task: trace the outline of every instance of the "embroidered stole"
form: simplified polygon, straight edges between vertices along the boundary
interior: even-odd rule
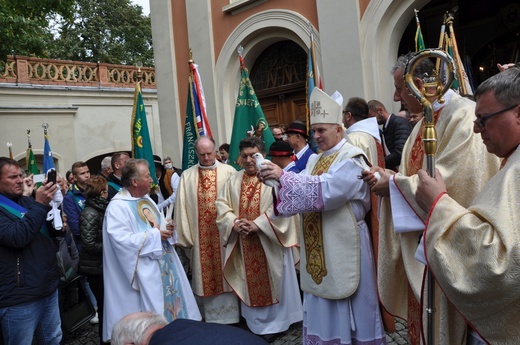
[[[305,241],[306,261],[307,259],[306,269],[310,276],[311,276],[315,283],[319,285],[327,274],[327,270],[323,245],[323,237],[322,214],[321,212],[303,213],[303,233]],[[327,157],[322,155],[312,171],[311,175],[320,175],[328,171],[328,170],[338,155],[339,151]]]
[[[4,208],[6,211],[12,214],[18,218],[22,219],[27,211],[27,209],[17,203],[16,203],[10,199],[2,195],[0,195],[0,207]],[[46,226],[46,225],[45,221],[44,223],[40,229],[40,232],[48,238],[50,238],[49,232]]]
[[[259,235],[256,233],[246,236],[239,235],[245,271],[247,288],[250,299],[250,306],[267,306],[272,304],[272,292],[270,286],[268,263]],[[244,218],[248,220],[255,220],[260,214],[260,205],[262,182],[254,175],[249,175],[244,172],[241,188],[239,204],[239,218]]]
[[[199,238],[200,256],[199,260],[201,268],[203,296],[212,296],[224,293],[222,267],[222,262],[219,231],[215,221],[217,214],[216,208],[217,190],[217,169],[198,169],[198,184],[197,189],[199,222],[198,233]]]
[[[408,284],[408,334],[412,345],[421,344],[421,339],[420,335],[421,331],[421,325],[422,311],[420,303],[416,300],[410,284]],[[425,154],[424,149],[424,145],[422,139],[425,123],[424,119],[421,124],[421,128],[413,144],[409,158],[407,176],[411,176],[418,173],[419,170],[423,168],[423,163]],[[436,124],[442,110],[442,108],[434,112],[434,124]]]
[[[415,140],[411,150],[409,159],[408,164],[408,176],[413,176],[411,175],[417,174],[418,171],[423,168],[423,162],[425,153],[424,152],[424,145],[422,141],[422,137],[425,124],[424,119],[421,124],[421,128]],[[442,108],[434,113],[434,124],[436,124],[440,115]]]

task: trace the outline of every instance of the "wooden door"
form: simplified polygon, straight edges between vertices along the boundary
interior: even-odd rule
[[[266,119],[270,125],[287,125],[296,120],[305,121],[306,111],[306,103],[305,90],[302,92],[295,92],[288,94],[282,94],[259,99],[261,105]]]
[[[307,53],[298,45],[291,41],[280,41],[266,48],[258,58],[253,66],[251,74],[251,81],[263,110],[266,119],[270,125],[287,125],[296,119],[305,121],[306,107],[306,83]]]

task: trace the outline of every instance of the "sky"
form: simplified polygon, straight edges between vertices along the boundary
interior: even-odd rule
[[[140,5],[143,9],[143,14],[145,15],[149,15],[150,11],[149,6],[149,1],[151,0],[131,0],[131,3],[138,5]]]

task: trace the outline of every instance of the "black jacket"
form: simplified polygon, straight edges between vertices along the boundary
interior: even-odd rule
[[[46,216],[50,208],[37,202],[32,197],[22,197],[14,201],[28,210],[21,219],[0,207],[0,308],[12,306],[34,301],[47,296],[56,291],[59,283],[59,272],[56,257],[57,248],[54,240],[39,231],[46,222]],[[50,234],[54,235],[54,230],[48,227]]]
[[[394,169],[400,165],[403,147],[412,130],[412,128],[408,120],[397,115],[391,114],[391,116],[387,126],[384,127],[383,133],[386,146],[390,153],[385,158],[385,167],[388,169]]]
[[[121,180],[117,178],[114,174],[115,173],[111,173],[106,180],[110,183],[108,183],[108,201],[110,201],[119,191],[123,186]]]
[[[83,247],[80,257],[79,273],[87,275],[103,275],[103,258],[102,241],[103,221],[105,212],[109,202],[105,199],[100,197],[95,198],[90,198],[86,200],[86,205],[80,216],[80,221],[81,239]]]

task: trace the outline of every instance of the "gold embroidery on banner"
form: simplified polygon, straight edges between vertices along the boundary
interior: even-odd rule
[[[322,280],[327,274],[327,270],[324,250],[323,245],[323,237],[322,212],[314,212],[312,213],[303,213],[303,230],[305,242],[306,260],[307,260],[306,269],[309,274],[317,284],[321,284]],[[312,175],[320,175],[328,170],[339,153],[339,151],[334,154],[326,157],[322,155],[312,171]]]
[[[250,306],[267,306],[272,304],[272,294],[269,281],[269,273],[267,259],[258,234],[255,233],[247,236],[240,235],[240,240],[245,271],[247,287],[250,300]],[[239,217],[249,220],[255,220],[260,214],[260,206],[261,190],[262,184],[255,175],[251,175],[244,174],[241,187],[239,211]]]
[[[215,202],[217,197],[217,173],[216,169],[199,169],[197,190],[198,202],[199,228],[199,234],[200,258],[202,281],[203,296],[214,296],[224,292],[222,273],[222,267],[219,232],[216,223],[216,216],[217,214]]]

